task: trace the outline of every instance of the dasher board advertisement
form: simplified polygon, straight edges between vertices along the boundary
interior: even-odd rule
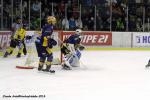
[[[84,31],[83,33],[82,31],[83,36],[81,40],[81,42],[83,45],[90,46],[111,46],[112,44],[112,33],[110,32],[93,32],[87,31],[89,32]],[[67,38],[72,34],[75,32],[63,32],[63,41],[66,37]]]
[[[133,47],[150,47],[150,33],[146,32],[148,33],[145,32],[141,33],[138,33],[134,32],[133,35]]]
[[[10,43],[11,37],[11,32],[9,31],[0,31],[0,51],[1,51],[7,48],[7,46],[8,48]]]

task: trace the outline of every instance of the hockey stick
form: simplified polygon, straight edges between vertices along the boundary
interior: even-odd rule
[[[34,69],[38,67],[28,66],[16,66],[16,68],[21,69]]]

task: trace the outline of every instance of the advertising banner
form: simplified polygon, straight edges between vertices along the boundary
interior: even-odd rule
[[[11,34],[11,32],[9,31],[0,31],[0,51],[2,51],[2,50],[7,48],[9,46],[10,42],[11,38],[10,40]]]
[[[84,32],[82,33],[83,35],[81,42],[83,45],[90,46],[111,46],[112,44],[112,33],[110,32],[95,32],[97,31],[93,32],[87,31],[89,32]],[[66,37],[67,38],[72,34],[75,32],[63,32],[63,41]]]
[[[134,32],[133,35],[133,47],[150,47],[150,33],[142,32],[144,33],[138,33]]]

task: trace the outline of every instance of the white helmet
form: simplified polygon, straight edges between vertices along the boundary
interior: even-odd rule
[[[76,29],[75,33],[76,31],[76,34],[81,34],[82,30],[80,29]]]

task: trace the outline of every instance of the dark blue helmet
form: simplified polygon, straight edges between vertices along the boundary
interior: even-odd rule
[[[27,28],[27,24],[23,24],[22,27],[22,28],[26,29]]]

